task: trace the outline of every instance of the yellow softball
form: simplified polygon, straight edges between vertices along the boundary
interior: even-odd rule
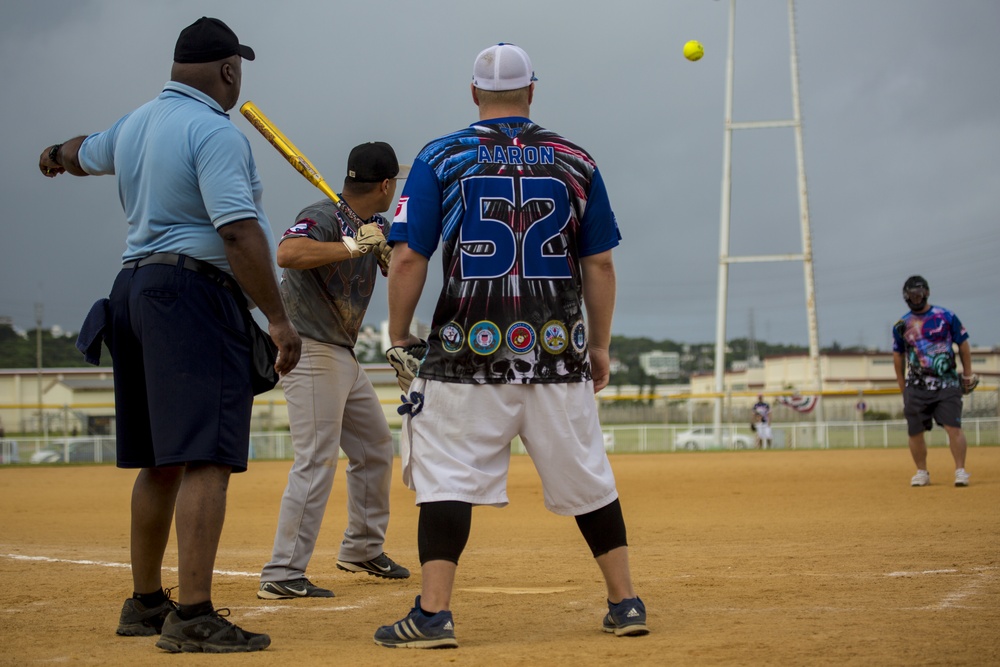
[[[696,40],[690,40],[684,46],[683,51],[684,57],[690,61],[698,61],[704,56],[704,49],[701,43]]]

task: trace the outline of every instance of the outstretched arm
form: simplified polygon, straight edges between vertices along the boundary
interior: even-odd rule
[[[83,135],[71,139],[61,144],[56,144],[45,148],[42,152],[39,159],[39,169],[44,176],[51,178],[63,173],[68,173],[75,176],[85,176],[89,175],[80,166],[78,159],[79,148],[87,136]]]

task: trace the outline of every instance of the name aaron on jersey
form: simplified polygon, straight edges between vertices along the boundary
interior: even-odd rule
[[[492,146],[480,145],[477,154],[477,162],[481,164],[503,164],[520,165],[555,164],[555,150],[553,146],[510,146],[496,145]]]

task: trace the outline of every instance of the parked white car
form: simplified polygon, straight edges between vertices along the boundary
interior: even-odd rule
[[[675,434],[675,449],[695,450],[716,449],[748,449],[754,447],[755,440],[753,436],[735,433],[726,428],[721,431],[721,438],[712,427],[697,427]]]
[[[32,454],[29,460],[32,464],[45,463],[72,462],[90,463],[101,462],[114,462],[116,455],[116,446],[114,438],[72,438],[67,441],[57,441],[50,443],[49,448],[40,450]]]

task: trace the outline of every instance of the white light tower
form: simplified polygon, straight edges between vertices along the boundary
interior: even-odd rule
[[[800,102],[794,0],[788,0],[790,47],[791,86],[794,118],[789,120],[743,122],[733,122],[733,96],[736,0],[730,0],[725,106],[724,151],[720,223],[720,242],[715,353],[715,392],[720,395],[715,399],[714,424],[716,433],[721,432],[722,398],[724,391],[729,265],[735,263],[801,261],[803,266],[810,358],[814,386],[818,397],[823,389],[819,347],[807,189],[805,173]],[[732,134],[734,130],[762,129],[763,128],[792,128],[794,132],[799,200],[799,218],[802,242],[802,254],[743,256],[730,255],[729,241],[730,231],[732,176]],[[823,443],[823,401],[819,397],[815,411],[818,442]]]

